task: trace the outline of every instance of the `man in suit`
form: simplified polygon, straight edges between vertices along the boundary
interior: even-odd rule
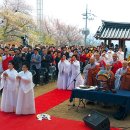
[[[27,63],[27,59],[28,47],[23,47],[22,50],[22,55],[21,56],[22,60],[22,64],[26,64]]]
[[[13,59],[13,60],[15,64],[15,68],[17,71],[21,71],[22,67],[22,62],[21,51],[17,49],[16,51],[15,49],[15,55]]]
[[[31,59],[31,69],[35,71],[36,73],[33,78],[33,81],[36,86],[39,86],[40,80],[40,75],[41,61],[41,57],[38,52],[38,50],[36,47],[34,50],[34,54],[32,54]]]
[[[42,68],[46,68],[47,70],[47,72],[45,78],[45,82],[48,83],[49,81],[49,75],[48,77],[49,68],[52,64],[53,63],[53,59],[51,54],[49,50],[48,53],[46,49],[41,50],[44,51],[42,53],[42,57],[41,64]]]
[[[30,62],[32,54],[33,54],[32,49],[31,47],[28,47],[28,51],[26,57],[26,62],[30,68]]]

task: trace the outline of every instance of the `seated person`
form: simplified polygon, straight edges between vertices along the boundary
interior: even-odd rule
[[[128,61],[128,68],[130,71],[130,61]]]
[[[94,68],[95,68],[96,64],[95,66],[95,59],[94,58],[90,58],[89,63],[90,64],[87,64],[84,68],[83,72],[84,76],[84,84],[87,84],[88,74],[88,70]]]
[[[106,50],[103,50],[103,52],[100,57],[100,59],[104,61],[106,63],[108,63],[109,58],[107,52],[106,54]]]
[[[106,65],[106,64],[102,58],[100,58],[100,54],[99,53],[95,53],[94,58],[95,56],[95,64],[100,66],[101,69],[104,69]]]
[[[130,54],[127,59],[128,63],[130,60]]]
[[[109,89],[112,89],[114,86],[114,81],[115,79],[114,74],[111,70],[111,65],[107,63],[105,69],[104,70],[100,70],[97,75],[97,79],[99,82],[102,81],[106,81],[105,86]],[[104,77],[104,78],[103,79],[103,77]],[[110,88],[108,88],[108,87],[109,87]]]
[[[129,60],[128,65],[127,72],[123,75],[122,75],[121,79],[121,83],[120,88],[124,90],[129,90],[130,92],[130,62]]]
[[[115,76],[115,89],[120,89],[120,82],[121,84],[120,80],[121,82],[121,78],[126,72],[127,74],[128,68],[128,62],[126,61],[125,60],[122,64],[122,68],[120,68],[116,71]]]
[[[112,67],[112,69],[111,69],[114,74],[115,74],[118,69],[122,67],[122,63],[118,60],[118,57],[116,53],[114,53],[113,56],[113,61],[110,63]]]
[[[89,62],[91,62],[89,64],[85,66],[83,73],[84,73],[84,84],[87,85],[91,86],[96,85],[96,76],[99,71],[100,70],[98,66],[96,66],[95,61],[95,59],[94,58],[90,58]]]

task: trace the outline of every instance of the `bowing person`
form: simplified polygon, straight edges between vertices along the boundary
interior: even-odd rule
[[[66,89],[67,87],[68,80],[69,74],[69,72],[70,64],[68,60],[66,60],[66,55],[63,55],[59,63],[58,64],[58,71],[59,69],[58,78],[57,85],[58,89]]]
[[[1,84],[0,89],[4,88],[3,89],[3,90],[1,102],[1,111],[6,112],[15,112],[16,108],[17,98],[17,89],[18,91],[16,84],[16,77],[18,74],[16,70],[14,68],[14,62],[12,61],[10,61],[8,65],[8,69],[2,73],[1,78]]]
[[[33,89],[34,85],[32,81],[32,73],[27,69],[29,69],[28,65],[25,65],[25,63],[22,67],[22,71],[18,74],[17,79],[18,84],[19,82],[19,87],[18,96],[16,110],[16,114],[35,114],[35,108],[34,95],[34,91]]]

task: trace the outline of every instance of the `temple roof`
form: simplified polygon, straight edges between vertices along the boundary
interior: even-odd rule
[[[130,23],[126,23],[120,22],[122,23],[117,22],[103,21],[102,22],[102,26],[99,26],[99,27],[95,35],[95,38],[100,39],[106,39],[117,40],[121,39],[130,40]]]

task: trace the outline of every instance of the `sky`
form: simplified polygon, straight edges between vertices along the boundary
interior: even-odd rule
[[[90,12],[96,16],[93,20],[88,20],[88,22],[87,26],[90,31],[90,33],[95,34],[96,31],[101,24],[101,20],[113,21],[118,22],[129,22],[130,24],[130,0],[43,0],[43,17],[56,18],[57,18],[61,21],[67,24],[70,24],[78,27],[82,30],[85,26],[85,21],[83,18],[82,14],[85,13],[86,9],[86,5],[88,9],[88,12]],[[32,13],[34,18],[36,18],[36,6],[37,8],[36,1],[38,0],[24,0],[25,2],[31,6],[32,6]],[[0,0],[0,4],[1,4],[3,0]]]
[[[99,26],[101,26],[101,22],[102,20],[118,22],[126,22],[130,23],[130,0],[43,0],[43,10],[44,18],[47,17],[57,18],[63,22],[67,24],[71,24],[72,25],[77,26],[82,29],[85,27],[85,21],[83,18],[82,14],[85,13],[87,6],[88,12],[90,12],[96,16],[93,20],[88,20],[88,22],[87,26],[90,31],[91,34],[95,34]],[[31,0],[31,3],[29,2],[30,0],[25,0],[32,6],[33,10],[33,14],[36,19],[36,0]],[[127,42],[126,44],[130,52],[130,42]]]
[[[85,24],[85,20],[83,18],[82,14],[85,13],[86,9],[86,5],[87,5],[88,11],[89,13],[91,9],[91,13],[95,15],[97,16],[93,19],[95,20],[88,20],[88,26],[89,30],[93,33],[95,33],[99,25],[101,25],[101,20],[105,20],[119,22],[130,22],[130,18],[129,14],[130,10],[129,4],[130,6],[130,0],[43,0],[43,11],[44,17],[48,17],[57,18],[66,23],[67,24],[75,25],[79,27],[80,28],[84,28]],[[26,0],[27,2],[31,1],[31,3],[29,3],[33,8],[33,14],[36,18],[36,0]]]

